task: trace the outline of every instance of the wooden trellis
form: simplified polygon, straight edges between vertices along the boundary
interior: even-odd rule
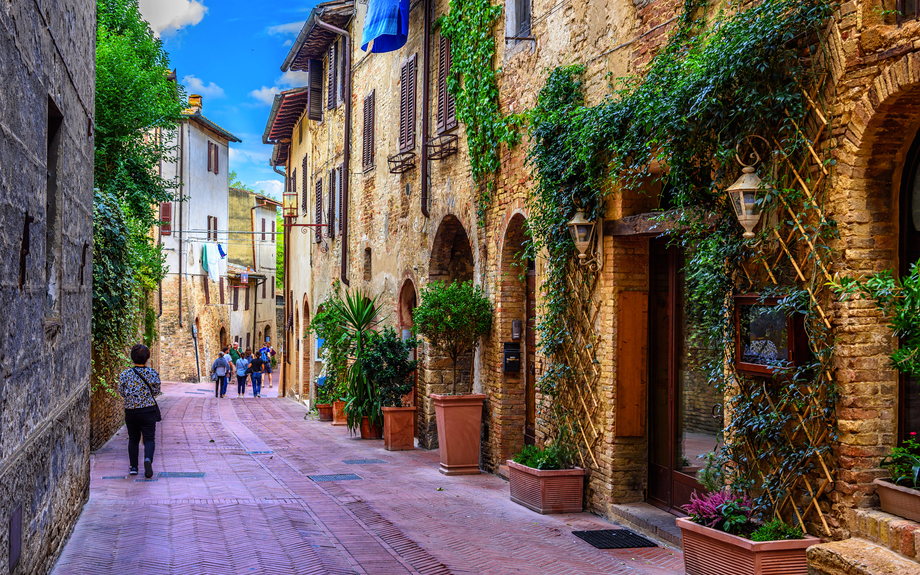
[[[775,222],[765,222],[771,238],[760,245],[759,254],[741,265],[742,276],[737,283],[744,289],[755,291],[771,286],[779,287],[795,285],[807,293],[815,324],[809,328],[809,345],[815,355],[832,344],[829,338],[831,327],[826,308],[832,296],[827,285],[831,280],[831,253],[821,234],[832,228],[822,207],[829,174],[821,144],[829,134],[829,121],[818,104],[824,78],[802,91],[808,110],[807,120],[804,124],[787,115],[797,137],[806,141],[804,157],[776,157],[774,163],[781,186],[796,192],[778,196]],[[768,409],[792,422],[781,433],[755,439],[745,437],[744,446],[750,461],[758,462],[756,473],[762,483],[774,487],[767,493],[776,516],[797,523],[805,530],[808,522],[820,523],[826,535],[831,536],[831,531],[820,502],[834,484],[831,456],[835,422],[827,407],[834,405],[830,393],[835,379],[827,364],[812,381],[789,382],[784,394],[768,387],[768,382],[747,380],[739,385],[737,392],[749,399],[756,396],[761,402],[760,408]],[[783,464],[775,454],[780,447],[799,449],[805,454],[796,465]],[[775,138],[772,143],[778,151],[784,148]]]

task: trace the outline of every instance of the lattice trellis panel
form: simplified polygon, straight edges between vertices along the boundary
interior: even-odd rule
[[[818,358],[831,344],[831,325],[826,310],[832,295],[826,285],[831,279],[831,254],[826,233],[832,228],[824,209],[824,195],[829,175],[825,159],[826,151],[822,146],[830,130],[828,119],[818,102],[824,78],[802,91],[808,106],[808,116],[804,124],[796,118],[787,117],[796,134],[807,143],[804,157],[777,157],[774,163],[779,182],[792,192],[780,195],[773,218],[764,223],[771,237],[760,245],[759,253],[741,265],[742,276],[736,282],[742,290],[755,292],[768,287],[798,286],[807,294],[812,319],[807,328],[811,350]],[[759,409],[770,410],[786,424],[778,434],[749,434],[744,440],[744,447],[750,461],[759,462],[756,472],[762,485],[771,486],[765,492],[771,502],[776,516],[798,524],[805,530],[807,522],[822,526],[826,535],[832,534],[820,502],[834,484],[831,444],[834,436],[833,399],[830,395],[834,381],[828,362],[824,362],[820,373],[813,380],[779,383],[763,380],[742,380],[736,391],[749,401],[757,401]],[[775,454],[779,452],[802,454],[796,465],[789,465]],[[784,147],[774,138],[771,143],[778,151]]]
[[[596,358],[598,339],[596,327],[602,304],[596,294],[600,277],[599,272],[577,264],[573,257],[567,267],[566,279],[570,297],[569,336],[563,345],[564,362],[571,368],[567,377],[560,379],[555,407],[573,416],[572,424],[582,465],[587,467],[590,462],[595,469],[599,466],[594,453],[596,446],[600,440],[602,432],[602,413],[598,396],[599,382],[601,375],[600,365]]]

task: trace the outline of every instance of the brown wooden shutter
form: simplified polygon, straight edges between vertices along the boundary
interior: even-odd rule
[[[301,172],[303,195],[303,214],[306,218],[309,212],[307,195],[308,185],[308,158],[306,154],[302,159]]]
[[[417,62],[417,55],[413,55],[408,64],[409,96],[407,112],[407,150],[411,150],[415,148],[416,122],[416,94]]]
[[[446,123],[447,117],[447,86],[448,62],[449,40],[442,32],[439,37],[439,45],[437,87],[437,97],[438,97],[436,118],[437,122],[437,131],[440,133],[447,129]]]
[[[400,99],[399,122],[399,132],[398,139],[400,152],[405,151],[407,147],[406,142],[407,142],[408,102],[408,62],[404,62],[401,68],[400,75]]]
[[[328,176],[329,182],[328,189],[327,236],[331,238],[335,236],[335,211],[337,203],[336,200],[336,179],[335,170],[330,170]]]
[[[374,116],[375,96],[375,91],[373,91],[365,98],[364,105],[364,121],[363,144],[362,163],[365,170],[374,166],[374,136],[375,120]]]
[[[262,217],[261,222],[261,241],[266,241],[266,219]]]
[[[225,289],[224,278],[220,276],[219,281],[219,301],[221,305],[225,304]]]
[[[215,175],[219,174],[219,167],[218,169],[219,161],[219,146],[216,144],[213,145],[214,161],[214,173]]]
[[[211,172],[213,171],[212,158],[213,158],[212,153],[212,147],[213,145],[211,141],[208,141],[208,150],[207,154],[208,160],[208,171]]]
[[[262,282],[262,299],[264,299],[268,296],[266,296],[267,284],[267,277],[266,280]]]
[[[338,197],[338,225],[337,225],[339,233],[341,234],[343,230],[344,220],[346,216],[344,201],[344,176],[345,178],[344,164],[342,164],[337,168],[338,176],[338,191],[337,189]]]
[[[347,63],[347,52],[345,43],[349,41],[347,38],[341,37],[338,44],[340,65],[339,82],[338,81],[340,102],[344,102],[345,98],[345,90]]]
[[[276,222],[272,220],[271,225],[271,243],[276,243]]]
[[[161,222],[160,227],[161,235],[166,236],[171,235],[172,211],[172,202],[162,202],[160,205],[160,218]]]
[[[323,73],[323,65],[322,60],[314,59],[308,61],[309,86],[308,93],[308,110],[307,115],[310,120],[321,121],[323,117],[322,95]]]
[[[329,48],[328,57],[327,80],[327,109],[333,109],[336,107],[337,99],[336,91],[337,87],[336,69],[337,57],[336,59],[337,48],[337,44],[333,43]]]
[[[233,310],[236,311],[239,309],[239,286],[232,286],[233,294]]]
[[[315,241],[320,243],[322,236],[322,228],[318,226],[321,225],[323,217],[322,186],[322,180],[321,178],[316,181],[315,190],[315,221],[314,223],[318,225],[315,229]]]
[[[250,306],[250,287],[248,284],[245,291],[245,295],[244,310],[249,310]]]
[[[446,129],[449,130],[457,126],[455,97],[447,88],[447,81],[452,75],[452,51],[450,39],[446,39],[446,66],[445,89],[446,100],[447,104],[446,109]]]
[[[205,305],[209,305],[210,303],[209,282],[209,278],[206,274],[202,277],[202,281],[205,303]]]
[[[213,218],[214,238],[213,238],[216,242],[219,238],[218,237],[218,219],[216,216]]]

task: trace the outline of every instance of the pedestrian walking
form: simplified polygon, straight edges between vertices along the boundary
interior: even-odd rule
[[[239,342],[233,342],[232,347],[230,351],[230,359],[231,363],[234,363],[240,359],[242,355],[239,349]]]
[[[229,348],[224,347],[211,367],[212,378],[215,382],[215,397],[224,398],[226,394],[227,382],[232,370],[231,364],[227,355]]]
[[[248,353],[244,353],[243,356],[238,359],[235,364],[238,387],[238,397],[243,397],[245,394],[247,375],[249,364]]]
[[[269,342],[266,342],[259,351],[260,357],[264,363],[264,374],[267,375],[268,383],[269,388],[273,387],[272,374],[273,369],[272,364],[275,353]]]
[[[129,475],[138,475],[139,443],[143,435],[145,477],[149,479],[153,474],[152,465],[155,447],[156,423],[162,419],[155,397],[161,394],[161,383],[158,373],[153,369],[146,366],[150,356],[150,351],[146,346],[138,344],[132,347],[130,354],[134,366],[122,372],[119,377],[118,391],[123,399],[126,425],[128,432]]]
[[[261,395],[262,378],[266,365],[266,363],[260,355],[256,355],[250,362],[249,370],[251,371],[251,376],[253,395],[255,397],[260,397]]]

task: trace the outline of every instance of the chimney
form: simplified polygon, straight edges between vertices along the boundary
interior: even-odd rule
[[[200,113],[202,108],[202,99],[201,95],[195,94],[189,95],[189,106],[191,110],[195,113]]]

